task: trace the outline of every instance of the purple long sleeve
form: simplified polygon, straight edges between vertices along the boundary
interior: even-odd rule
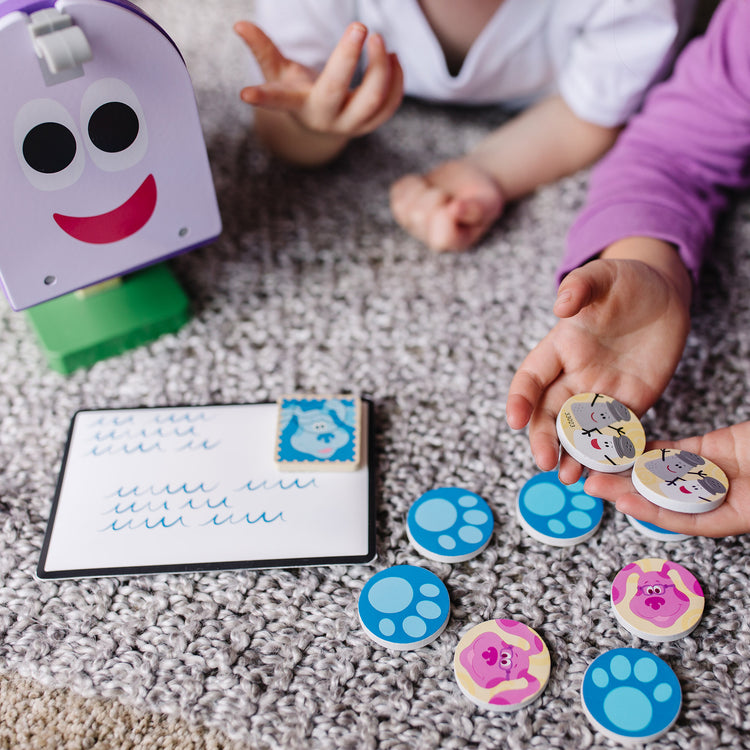
[[[722,0],[705,35],[690,43],[678,60],[672,78],[652,90],[641,112],[633,118],[615,145],[592,172],[587,202],[571,229],[558,278],[591,259],[616,240],[631,236],[648,236],[674,243],[695,280],[714,231],[717,215],[727,206],[730,190],[750,187],[750,0]]]

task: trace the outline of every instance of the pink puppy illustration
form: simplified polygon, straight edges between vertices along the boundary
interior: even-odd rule
[[[509,705],[524,702],[540,690],[541,685],[539,679],[530,672],[530,657],[543,652],[545,647],[542,641],[535,635],[527,650],[506,643],[500,635],[494,632],[483,632],[460,655],[460,662],[477,685],[485,689],[491,689],[503,683],[518,680],[525,681],[525,686],[498,692],[488,702],[499,705]],[[497,624],[504,629],[517,628],[520,624],[510,620],[496,620]]]
[[[687,589],[702,597],[703,593],[699,583],[690,573],[680,566],[665,561],[661,569],[657,571],[645,571],[636,563],[631,563],[622,569],[613,583],[612,592],[613,603],[617,605],[625,599],[628,580],[634,574],[638,575],[637,585],[629,605],[630,610],[639,617],[661,627],[670,628],[690,609],[690,598],[678,588],[669,572],[675,571]]]

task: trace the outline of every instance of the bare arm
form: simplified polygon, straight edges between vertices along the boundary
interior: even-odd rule
[[[543,185],[575,172],[593,162],[609,149],[617,137],[618,129],[598,126],[585,121],[576,116],[560,96],[553,96],[533,106],[499,128],[481,142],[471,153],[440,164],[426,174],[407,174],[394,183],[391,189],[391,207],[395,218],[405,229],[436,251],[455,251],[468,249],[483,236],[502,213],[507,202],[520,198]]]
[[[491,174],[498,183],[506,201],[514,200],[528,194],[538,187],[574,173],[599,159],[614,144],[620,128],[600,126],[583,120],[577,116],[560,96],[552,96],[530,107],[489,135],[466,158]]]

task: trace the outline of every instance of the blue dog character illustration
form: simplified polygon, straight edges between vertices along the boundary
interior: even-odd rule
[[[354,398],[323,397],[319,398],[301,397],[280,398],[277,452],[276,457],[280,464],[297,468],[314,464],[314,468],[326,468],[317,464],[348,464],[355,468],[359,459],[359,413],[358,400]]]

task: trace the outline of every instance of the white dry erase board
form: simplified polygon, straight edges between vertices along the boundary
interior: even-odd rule
[[[357,471],[279,471],[274,463],[274,440],[277,421],[276,403],[79,411],[72,422],[37,571],[38,578],[51,579],[248,568],[284,567],[369,562],[375,558],[375,529],[373,441],[368,435],[366,460]],[[372,426],[372,404],[364,399],[365,424]]]

